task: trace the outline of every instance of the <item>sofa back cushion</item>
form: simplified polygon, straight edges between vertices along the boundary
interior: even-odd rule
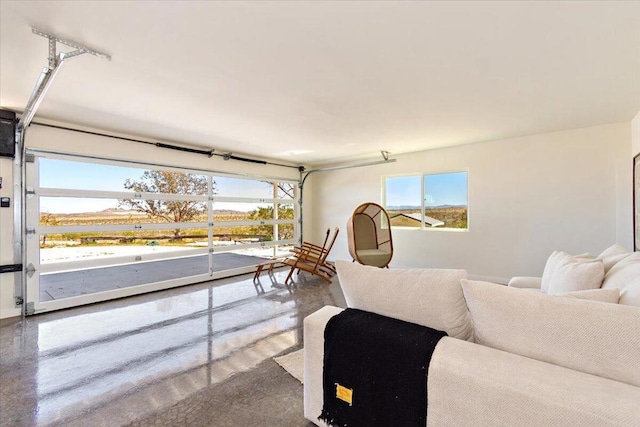
[[[633,306],[640,307],[640,276],[630,283],[623,288],[620,292],[619,303],[625,305],[629,305]]]
[[[462,280],[462,287],[474,326],[474,335],[476,343],[538,360],[634,385],[640,387],[640,308],[635,307],[540,294],[484,282]]]
[[[601,287],[604,289],[618,288],[621,292],[621,304],[626,304],[629,302],[626,298],[622,298],[627,288],[637,286],[637,280],[640,276],[640,252],[634,252],[612,266],[605,276]]]
[[[632,253],[627,251],[624,247],[615,244],[604,250],[596,259],[602,260],[605,271],[606,275],[612,267],[620,261],[632,254]]]
[[[364,310],[445,331],[449,336],[465,340],[472,339],[472,326],[460,283],[461,279],[466,279],[467,275],[466,270],[438,269],[384,269],[343,261],[335,261],[339,279],[348,307]]]

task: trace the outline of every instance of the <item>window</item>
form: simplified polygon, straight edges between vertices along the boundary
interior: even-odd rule
[[[452,172],[445,173],[391,177],[385,177],[385,205],[390,217],[392,226],[399,227],[453,229],[468,229],[468,172]]]
[[[422,185],[420,174],[413,176],[387,177],[385,185],[385,205],[389,215],[392,226],[397,226],[417,228],[421,228],[422,211],[421,200]]]
[[[436,227],[463,229],[467,229],[467,213],[468,209],[467,194],[467,172],[457,172],[453,173],[447,173],[424,175],[425,225],[429,224],[432,227]]]

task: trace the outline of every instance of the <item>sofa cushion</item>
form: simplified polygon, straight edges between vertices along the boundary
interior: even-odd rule
[[[563,252],[556,252],[550,257],[551,263],[551,271],[547,278],[546,283],[544,274],[542,283],[543,291],[550,294],[556,294],[600,288],[604,275],[604,269],[602,261],[588,258],[575,257]]]
[[[561,426],[602,427],[640,426],[640,388],[608,379],[595,376],[479,345],[445,337],[439,343],[429,365],[428,387],[428,409],[427,426],[467,426],[471,427],[496,426],[535,427]]]
[[[584,273],[584,270],[578,269],[573,269],[568,266],[583,262],[591,262],[595,260],[587,253],[574,256],[562,251],[554,251],[547,260],[541,279],[541,291],[544,293],[550,293],[549,289],[557,271],[562,268],[563,274],[562,280],[569,280],[570,284],[565,287],[561,285],[561,281],[555,281],[556,292],[567,292],[586,289],[584,287],[577,289],[572,284],[580,282],[580,273]],[[577,274],[572,276],[572,270]],[[596,287],[600,287],[599,283]]]
[[[560,264],[554,273],[549,283],[549,287],[546,293],[553,294],[600,289],[604,275],[604,269],[602,261],[595,261],[587,262],[581,261],[568,260]]]
[[[348,307],[364,310],[445,331],[452,337],[468,340],[472,338],[472,326],[460,284],[460,279],[467,279],[466,270],[429,269],[384,269],[338,260],[336,266],[339,279]]]
[[[356,253],[359,259],[366,265],[375,266],[379,267],[382,266],[386,266],[389,262],[391,258],[391,252],[379,249],[357,249]]]
[[[462,287],[474,326],[474,335],[477,343],[542,361],[634,385],[640,387],[640,308],[568,298],[561,298],[483,282],[462,280]]]
[[[623,247],[619,245],[615,244],[604,250],[596,259],[602,260],[605,270],[605,274],[617,263],[628,256],[632,254]]]
[[[619,304],[628,305],[640,307],[640,276],[624,287],[620,294]]]
[[[553,296],[560,296],[580,299],[603,302],[617,304],[619,301],[620,295],[620,291],[615,288],[613,289],[594,289],[556,294]]]
[[[640,276],[640,252],[635,252],[613,265],[605,276],[601,287],[604,289],[618,288],[622,291],[630,284]]]

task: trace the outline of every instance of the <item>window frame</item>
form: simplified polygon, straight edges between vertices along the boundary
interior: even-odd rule
[[[49,151],[38,149],[27,149],[27,154],[33,159],[26,163],[27,190],[26,200],[26,227],[28,231],[26,244],[27,262],[33,265],[34,273],[27,278],[26,304],[32,304],[34,312],[50,311],[186,285],[252,271],[256,266],[232,268],[228,270],[215,271],[211,268],[213,253],[231,252],[241,249],[267,248],[275,254],[278,247],[296,245],[299,241],[300,231],[299,184],[296,179],[225,172],[216,170],[175,166],[163,164]],[[151,193],[91,189],[57,188],[45,184],[41,188],[39,165],[40,159],[55,159],[79,162],[207,175],[208,185],[207,194],[192,195],[188,194]],[[205,202],[207,206],[207,221],[170,223],[156,223],[142,219],[131,224],[49,225],[41,223],[41,212],[40,200],[49,197],[63,197],[94,199],[111,199],[132,198],[139,199],[188,200]],[[179,252],[172,251],[72,260],[55,260],[43,262],[40,252],[40,235],[69,233],[130,231],[143,233],[147,230],[184,230],[207,227],[207,247],[189,249]],[[87,270],[99,267],[109,267],[136,262],[146,262],[185,256],[208,254],[209,272],[186,274],[182,277],[130,286],[111,290],[66,297],[49,301],[41,300],[39,280],[40,274],[57,273],[78,269]],[[293,237],[276,240],[261,241],[239,245],[213,246],[213,228],[219,224],[226,226],[273,226],[273,237],[279,238],[278,229],[284,225],[293,228]],[[218,176],[268,182],[274,187],[274,196],[262,198],[235,196],[219,196],[212,192],[212,183]],[[213,217],[216,202],[271,204],[274,208],[274,218],[267,219],[215,221]],[[277,183],[289,183],[292,187],[292,198],[286,198],[276,194]],[[289,205],[293,207],[293,219],[281,219],[276,216],[280,205]]]
[[[439,231],[442,232],[469,232],[470,228],[470,223],[469,188],[469,170],[466,168],[450,169],[437,171],[421,172],[387,175],[382,176],[382,186],[381,198],[382,204],[388,212],[387,203],[387,178],[416,177],[420,177],[420,208],[422,220],[419,227],[389,225],[395,229],[404,230]],[[467,220],[467,224],[466,228],[441,227],[426,227],[424,220],[427,208],[426,206],[425,181],[425,177],[432,175],[453,174],[456,173],[466,173],[466,198]]]

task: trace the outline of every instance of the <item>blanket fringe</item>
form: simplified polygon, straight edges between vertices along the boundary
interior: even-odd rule
[[[328,413],[323,409],[321,415],[317,418],[322,421],[323,421],[329,425],[329,426],[338,427],[348,427],[347,423],[341,422],[334,418]]]

